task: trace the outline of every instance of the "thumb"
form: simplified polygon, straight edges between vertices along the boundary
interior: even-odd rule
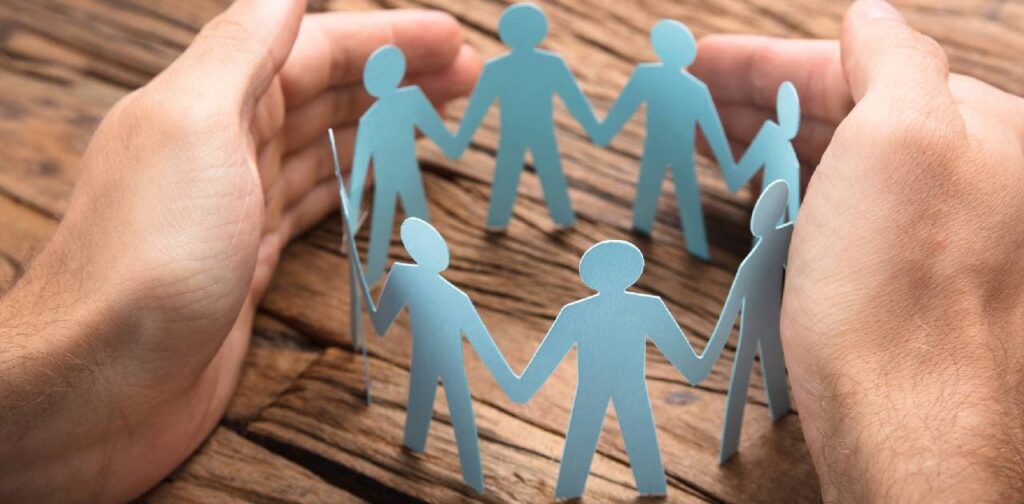
[[[194,101],[207,99],[221,103],[228,101],[247,112],[267,89],[290,52],[298,31],[306,5],[306,0],[237,0],[225,11],[205,25],[184,53],[167,71],[168,78],[189,90]]]
[[[844,71],[854,99],[858,102],[873,89],[890,94],[897,94],[900,102],[926,99],[931,101],[943,96],[952,98],[948,90],[949,63],[945,53],[937,42],[911,28],[900,13],[886,0],[858,0],[849,9],[844,19],[841,36],[841,54]]]

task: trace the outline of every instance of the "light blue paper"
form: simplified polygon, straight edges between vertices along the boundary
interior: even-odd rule
[[[468,146],[472,135],[478,128],[487,111],[496,99],[500,105],[500,139],[496,159],[495,179],[492,186],[491,201],[486,226],[494,231],[506,228],[511,217],[520,176],[524,166],[526,152],[530,151],[553,219],[560,226],[571,227],[575,220],[556,140],[553,116],[553,95],[557,94],[588,133],[592,135],[597,123],[592,107],[562,57],[556,54],[535,48],[547,34],[547,20],[542,10],[533,4],[515,4],[505,9],[499,21],[499,37],[512,50],[487,62],[471,96],[463,121],[456,138],[456,149],[448,155],[457,158]]]
[[[696,257],[706,260],[710,258],[695,168],[695,153],[696,127],[700,126],[723,170],[728,174],[735,165],[723,127],[707,86],[684,70],[695,60],[697,46],[691,31],[680,22],[668,19],[657,22],[651,33],[651,43],[661,62],[639,64],[594,137],[597,144],[606,145],[643,104],[647,104],[646,138],[634,205],[633,228],[649,235],[655,218],[658,199],[666,172],[670,166],[676,189],[677,205],[688,251]]]
[[[479,316],[469,297],[439,274],[448,268],[449,252],[443,237],[428,223],[418,218],[407,218],[401,226],[401,240],[415,263],[396,263],[388,274],[379,303],[375,305],[370,295],[366,278],[357,267],[357,272],[375,329],[382,337],[404,307],[408,307],[413,341],[411,373],[408,396],[404,446],[418,452],[424,452],[438,383],[443,385],[455,434],[464,481],[479,493],[483,493],[483,479],[477,430],[463,358],[462,335],[468,339],[483,362],[504,388],[514,381],[515,376]],[[351,256],[358,263],[357,252]]]
[[[706,378],[725,343],[710,341],[707,348],[714,349],[698,356],[660,297],[626,291],[639,279],[644,267],[643,255],[634,245],[623,241],[604,241],[593,246],[582,256],[579,273],[586,285],[599,293],[563,307],[519,381],[506,388],[515,402],[526,402],[548,378],[574,345],[578,349],[578,383],[556,488],[556,498],[574,498],[582,495],[609,402],[614,405],[638,490],[641,494],[662,495],[666,492],[665,477],[645,378],[646,342],[649,337],[690,383],[695,384]],[[716,337],[726,339],[730,335],[726,332]]]
[[[749,254],[740,265],[718,321],[705,352],[721,351],[711,345],[724,345],[736,319],[740,315],[740,332],[729,387],[720,448],[720,461],[724,462],[737,452],[751,373],[757,347],[760,351],[762,373],[770,411],[775,421],[790,411],[784,356],[780,334],[780,320],[783,276],[793,229],[793,223],[777,224],[787,211],[788,187],[785,181],[775,181],[767,186],[756,203],[752,214],[750,227],[757,241]]]
[[[401,201],[405,215],[429,220],[422,179],[416,153],[415,133],[417,128],[449,154],[454,150],[454,139],[432,105],[418,86],[397,87],[405,75],[405,59],[400,49],[391,44],[377,49],[369,58],[364,69],[364,83],[367,91],[378,99],[360,119],[355,144],[351,184],[351,210],[358,211],[369,166],[372,159],[375,174],[374,195],[367,269],[367,275],[371,282],[378,280],[384,271],[396,205]],[[351,222],[350,227],[357,229],[355,222]]]
[[[788,210],[788,220],[795,222],[800,204],[800,166],[798,157],[792,143],[798,132],[800,124],[800,104],[796,88],[792,83],[787,81],[780,86],[777,95],[777,114],[778,122],[766,121],[733,171],[725,171],[725,177],[730,190],[735,192],[748,182],[763,166],[762,190],[775,181],[780,180],[785,181],[789,187]]]
[[[331,150],[334,169],[339,188],[340,204],[340,209],[342,220],[342,233],[346,240],[350,270],[349,274],[350,302],[350,331],[354,350],[361,350],[364,364],[364,377],[366,392],[366,400],[368,405],[372,403],[371,384],[368,355],[367,344],[362,325],[362,317],[360,297],[360,280],[364,289],[368,290],[362,270],[355,239],[355,222],[359,219],[350,213],[351,206],[348,199],[342,174],[333,129],[328,129],[328,136]]]

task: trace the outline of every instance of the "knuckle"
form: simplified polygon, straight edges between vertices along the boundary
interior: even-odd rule
[[[930,37],[917,32],[903,33],[893,38],[891,46],[893,50],[903,53],[909,66],[932,67],[933,71],[944,73],[949,73],[949,64],[947,55],[939,43]],[[907,71],[913,71],[909,67]]]

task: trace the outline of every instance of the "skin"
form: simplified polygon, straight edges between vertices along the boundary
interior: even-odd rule
[[[469,91],[481,67],[477,54],[463,44],[458,22],[444,13],[420,11],[304,15],[305,1],[240,0],[204,28],[186,52],[151,83],[121,100],[102,122],[84,156],[76,188],[60,226],[24,276],[0,303],[0,344],[4,373],[0,386],[0,495],[4,501],[114,502],[128,500],[156,484],[196,448],[220,419],[234,388],[249,341],[255,311],[276,266],[283,246],[338,207],[337,194],[324,133],[332,125],[338,133],[342,159],[351,159],[354,126],[371,101],[359,84],[364,60],[380,45],[394,42],[409,56],[409,82],[420,85],[436,105]]]
[[[122,100],[101,124],[82,161],[79,181],[62,223],[21,280],[0,302],[0,351],[5,370],[0,386],[0,493],[5,501],[123,502],[155,484],[197,447],[223,413],[239,372],[257,307],[284,244],[338,206],[322,140],[325,127],[338,127],[343,159],[350,159],[354,123],[371,100],[355,87],[367,54],[388,41],[403,47],[411,66],[409,76],[437,103],[468,91],[481,67],[474,53],[462,47],[457,22],[437,13],[331,14],[302,19],[302,2],[241,0],[204,29],[186,53],[152,83]],[[691,71],[710,86],[730,136],[742,146],[773,113],[775,93],[784,79],[798,86],[805,117],[794,146],[805,165],[816,166],[793,237],[783,303],[782,332],[795,402],[826,501],[1013,501],[1024,491],[1022,401],[1017,393],[1024,385],[1024,264],[1019,255],[1023,245],[1024,101],[971,78],[949,73],[947,58],[935,42],[916,32],[882,0],[860,0],[847,13],[840,41],[775,40],[743,35],[704,38]]]
[[[947,56],[936,42],[912,29],[894,8],[880,0],[854,2],[846,15],[840,41],[780,40],[746,36],[710,36],[701,41],[693,72],[710,85],[731,136],[742,146],[770,116],[778,84],[787,79],[796,83],[804,110],[804,124],[795,146],[804,164],[815,167],[797,222],[789,255],[782,319],[782,334],[795,401],[826,502],[1015,501],[1024,489],[1024,425],[1020,421],[1024,408],[1019,392],[1024,384],[1024,260],[1019,259],[1024,240],[1024,197],[1024,100],[972,78],[949,72]]]

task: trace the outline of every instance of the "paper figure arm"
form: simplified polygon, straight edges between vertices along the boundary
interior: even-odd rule
[[[768,123],[766,122],[749,146],[733,169],[724,171],[724,175],[730,192],[736,192],[752,178],[765,164],[770,154],[770,141],[768,132]]]
[[[527,402],[550,376],[561,362],[575,343],[571,333],[571,324],[564,323],[563,318],[565,308],[556,319],[520,377],[518,383],[510,397],[513,401],[521,403]]]
[[[640,77],[637,71],[635,71],[610,109],[603,123],[599,125],[594,138],[595,143],[602,146],[607,145],[618,133],[629,119],[636,113],[643,101],[638,84]]]
[[[359,210],[372,154],[373,140],[372,124],[360,119],[356,135],[353,162],[351,171],[349,200],[351,205],[349,209],[350,227],[357,228]]]
[[[385,334],[406,304],[406,296],[408,279],[406,272],[408,265],[396,264],[391,269],[386,280],[378,303],[374,306],[368,290],[364,281],[364,294],[367,296],[371,320],[377,333],[381,336]],[[360,269],[359,276],[364,276]]]
[[[691,384],[695,385],[699,383],[709,374],[713,361],[705,362],[705,357],[710,355],[706,352],[699,357],[663,300],[657,299],[657,308],[651,319],[651,325],[649,335],[657,348],[663,353],[673,366],[677,368]]]
[[[487,111],[495,100],[497,96],[497,83],[493,82],[494,78],[485,65],[484,69],[471,95],[461,124],[452,146],[452,157],[458,157],[467,149],[473,135],[479,127]]]
[[[565,61],[559,57],[555,84],[555,91],[561,98],[570,112],[583,127],[590,138],[595,138],[599,125],[592,106]]]
[[[417,86],[414,90],[413,105],[417,125],[423,133],[442,149],[446,156],[453,159],[460,154],[456,151],[455,138],[449,131],[435,108],[423,93]]]
[[[483,322],[475,308],[467,297],[466,308],[468,312],[462,330],[465,335],[482,361],[505,392],[511,397],[514,389],[514,385],[518,382],[518,378],[514,373]]]
[[[706,86],[701,84],[702,99],[698,101],[697,121],[715,156],[718,163],[722,168],[723,172],[727,173],[732,170],[735,165],[735,161],[732,155],[726,134],[711,95]]]
[[[703,380],[709,374],[714,363],[722,353],[734,326],[735,321],[739,317],[745,297],[744,286],[745,275],[741,264],[730,290],[718,319],[702,355],[701,359],[704,363],[698,382]]]

